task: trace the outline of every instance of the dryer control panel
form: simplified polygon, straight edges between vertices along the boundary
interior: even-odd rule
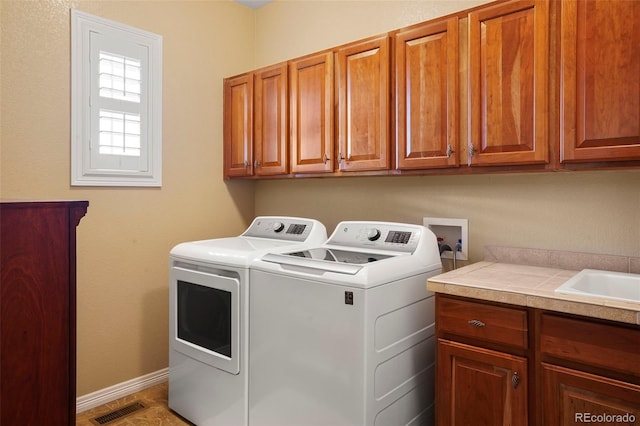
[[[326,231],[323,225],[319,222],[309,219],[289,217],[265,216],[261,216],[255,218],[251,225],[242,235],[248,237],[266,238],[300,242],[305,242],[309,237],[319,233],[325,233]]]
[[[425,229],[423,226],[388,222],[372,222],[346,221],[339,224],[327,242],[327,245],[334,245],[372,249],[408,252],[412,252],[416,249]]]

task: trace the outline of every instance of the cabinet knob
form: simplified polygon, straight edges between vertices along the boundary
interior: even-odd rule
[[[520,378],[518,372],[514,372],[513,376],[512,377],[512,385],[515,390],[518,386],[520,382]]]
[[[468,165],[470,166],[472,162],[472,158],[476,153],[477,151],[474,145],[470,143],[469,142],[467,153],[468,151],[468,156],[467,154],[468,160]]]
[[[340,170],[342,170],[344,165],[345,156],[341,153],[339,153],[338,156],[338,166]]]
[[[469,324],[475,327],[479,327],[477,328],[483,327],[486,325],[485,323],[481,321],[476,319],[471,319],[473,320],[469,320],[468,323]]]
[[[450,158],[455,151],[453,149],[451,144],[449,144],[448,143],[446,152],[447,158]]]
[[[324,155],[323,153],[323,163],[326,164],[327,164],[327,162],[331,159],[327,156],[326,152]]]

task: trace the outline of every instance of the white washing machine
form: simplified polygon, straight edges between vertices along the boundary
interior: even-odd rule
[[[253,264],[250,275],[249,425],[254,426],[371,426],[434,425],[435,330],[434,317],[434,295],[426,289],[427,278],[441,272],[441,262],[435,234],[423,226],[407,224],[374,222],[341,222],[326,243],[315,248],[266,255]]]
[[[246,426],[248,421],[248,338],[249,316],[247,304],[249,299],[249,264],[266,253],[298,250],[323,243],[326,239],[326,228],[319,222],[311,219],[284,217],[257,217],[241,236],[182,243],[172,249],[170,255],[170,318],[169,407],[196,425]]]

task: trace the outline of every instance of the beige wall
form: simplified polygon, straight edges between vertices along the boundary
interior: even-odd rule
[[[385,32],[393,30],[475,6],[492,0],[416,0],[412,1],[400,0],[277,0],[259,9],[256,20],[256,60],[258,66],[268,65]]]
[[[640,170],[632,171],[456,176],[314,179],[290,181],[262,181],[257,184],[255,206],[257,214],[291,214],[314,217],[324,222],[329,230],[341,220],[358,219],[401,221],[421,223],[424,216],[469,218],[469,256],[476,261],[482,259],[482,246],[496,244],[636,256],[640,255]],[[278,1],[261,8],[257,15],[257,65],[265,65],[345,43],[477,5],[487,1],[411,1]]]
[[[482,260],[482,246],[492,244],[636,256],[640,255],[640,172],[636,171],[540,174],[504,174],[498,175],[352,178],[259,182],[256,192],[256,214],[287,214],[313,217],[322,221],[331,231],[340,220],[379,220],[421,223],[423,217],[449,217],[469,219],[469,248],[472,261]]]
[[[1,138],[0,189],[2,199],[85,199],[90,201],[88,212],[78,227],[78,325],[78,396],[168,367],[168,252],[173,245],[181,241],[237,234],[243,230],[253,215],[253,184],[245,182],[223,183],[222,178],[222,78],[253,67],[254,11],[230,1],[49,1],[2,0]],[[163,187],[154,189],[123,188],[70,188],[70,7],[160,34],[164,37],[163,130]]]

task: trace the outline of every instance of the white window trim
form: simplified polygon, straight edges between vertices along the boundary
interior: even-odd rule
[[[162,185],[162,36],[76,10],[71,8],[71,186],[141,186],[158,187]],[[149,53],[148,61],[149,67],[147,76],[149,84],[147,111],[148,124],[145,128],[148,144],[148,152],[147,165],[138,170],[100,169],[91,167],[90,156],[90,144],[91,124],[90,109],[91,81],[89,60],[90,56],[90,33],[97,33],[116,38],[145,47]]]

